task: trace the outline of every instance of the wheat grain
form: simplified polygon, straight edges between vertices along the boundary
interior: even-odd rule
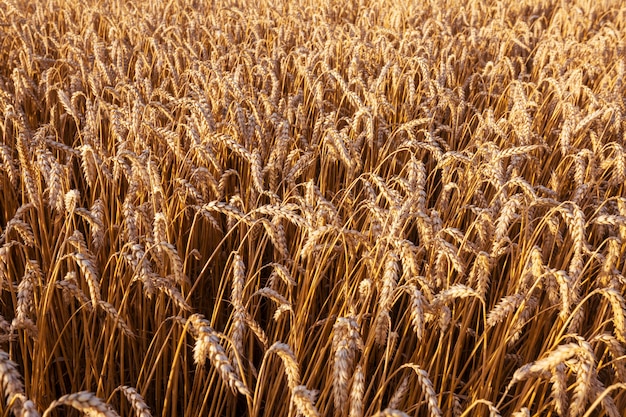
[[[153,234],[153,238],[155,243],[163,242],[168,242],[167,233],[167,221],[164,213],[159,212],[154,214]],[[161,249],[160,246],[157,246],[158,249]]]
[[[283,226],[280,224],[275,222],[261,221],[272,243],[277,250],[280,254],[282,258],[286,259],[290,259],[289,249],[287,244],[287,240],[285,232]]]
[[[92,235],[92,239],[94,246],[96,250],[100,249],[104,243],[105,229],[104,219],[105,213],[105,208],[102,199],[96,199],[90,210],[92,221],[90,224]]]
[[[481,300],[480,294],[476,291],[471,288],[466,286],[462,284],[455,284],[447,289],[436,294],[431,304],[432,304],[433,309],[439,309],[452,301],[464,298],[471,297],[475,297]]]
[[[574,301],[572,294],[572,280],[565,271],[560,270],[558,271],[550,271],[555,279],[559,287],[559,293],[562,306],[558,316],[565,321],[570,314],[571,305]]]
[[[388,310],[384,310],[379,312],[375,320],[375,337],[376,343],[380,346],[386,346],[389,333],[391,326],[391,318]]]
[[[264,330],[259,323],[256,322],[253,318],[246,314],[244,318],[244,322],[248,327],[255,335],[259,341],[260,341],[264,348],[267,348],[269,343],[267,335]]]
[[[2,159],[2,167],[8,176],[10,182],[14,187],[17,183],[18,179],[18,172],[15,167],[14,162],[12,156],[12,152],[9,147],[3,144],[0,144],[0,156]]]
[[[35,245],[35,237],[32,228],[29,224],[18,218],[14,217],[7,223],[5,231],[0,237],[4,238],[6,240],[11,231],[15,230],[25,245],[31,247]]]
[[[97,165],[94,154],[94,151],[91,145],[87,144],[79,147],[78,149],[81,154],[81,166],[83,170],[83,175],[89,187],[94,187],[98,176]]]
[[[394,294],[399,276],[399,257],[394,252],[390,252],[386,255],[387,259],[384,268],[382,279],[382,287],[379,299],[380,308],[384,311],[388,310],[392,307]]]
[[[178,308],[184,311],[192,311],[191,307],[178,289],[172,285],[171,280],[162,278],[152,274],[143,278],[144,288],[150,290],[154,287],[163,292],[174,304]]]
[[[63,280],[55,282],[55,285],[62,290],[65,297],[71,295],[77,299],[80,303],[88,309],[91,310],[93,307],[90,300],[83,292],[78,286],[76,279],[76,273],[72,271],[67,273]]]

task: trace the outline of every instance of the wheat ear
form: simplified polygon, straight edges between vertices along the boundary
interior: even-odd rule
[[[213,365],[219,373],[223,381],[227,383],[233,392],[238,392],[246,396],[251,396],[250,392],[234,369],[226,353],[220,343],[219,337],[209,324],[208,321],[198,314],[194,314],[188,319],[197,334],[196,343],[194,349],[194,362],[199,365],[203,366],[208,356]]]
[[[62,396],[62,397],[57,400],[53,401],[45,411],[42,417],[47,417],[57,406],[64,405],[70,406],[86,414],[87,415],[101,417],[119,417],[118,413],[114,411],[111,407],[91,392],[84,391],[83,391]]]
[[[363,417],[363,400],[365,388],[365,378],[362,366],[358,364],[353,374],[352,380],[352,384],[350,392],[350,398],[349,417]]]
[[[289,386],[293,391],[293,388],[300,384],[300,378],[299,367],[294,354],[290,347],[286,343],[276,342],[267,350],[266,355],[272,352],[277,354],[282,359]]]
[[[145,402],[142,396],[138,393],[136,389],[132,387],[123,385],[118,387],[115,391],[121,391],[130,403],[132,407],[135,412],[136,417],[152,417],[149,408]]]
[[[334,378],[333,385],[333,393],[335,409],[337,411],[343,410],[348,399],[348,390],[349,378],[357,350],[363,350],[363,342],[359,333],[359,327],[355,318],[351,317],[339,317],[333,327],[334,333],[332,346],[334,351],[333,374]]]
[[[431,417],[442,417],[442,412],[438,404],[437,396],[432,383],[426,371],[422,369],[416,364],[409,363],[401,366],[401,368],[407,367],[411,369],[417,374],[418,382],[427,401],[427,404],[429,411]]]
[[[19,410],[21,405],[19,399],[25,398],[24,387],[19,373],[17,369],[17,365],[10,359],[9,354],[2,350],[0,350],[0,384],[2,387],[6,401],[8,407],[12,408],[17,415],[19,415]]]

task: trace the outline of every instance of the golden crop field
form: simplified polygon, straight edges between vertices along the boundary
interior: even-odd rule
[[[140,1],[0,0],[0,383],[1,416],[315,417],[624,416],[626,403],[626,8],[621,1],[355,0],[150,0]]]

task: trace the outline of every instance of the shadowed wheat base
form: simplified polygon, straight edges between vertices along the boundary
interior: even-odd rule
[[[0,0],[0,389],[0,414],[22,416],[327,416],[350,417],[391,416],[620,416],[626,408],[626,186],[626,10],[621,1],[456,1],[203,1],[199,0],[82,2]]]

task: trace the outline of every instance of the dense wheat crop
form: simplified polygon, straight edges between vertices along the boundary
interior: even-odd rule
[[[626,8],[618,1],[357,0],[347,1],[134,1],[0,0],[0,379],[2,416],[327,416],[350,417],[389,416],[622,416],[626,407]]]

